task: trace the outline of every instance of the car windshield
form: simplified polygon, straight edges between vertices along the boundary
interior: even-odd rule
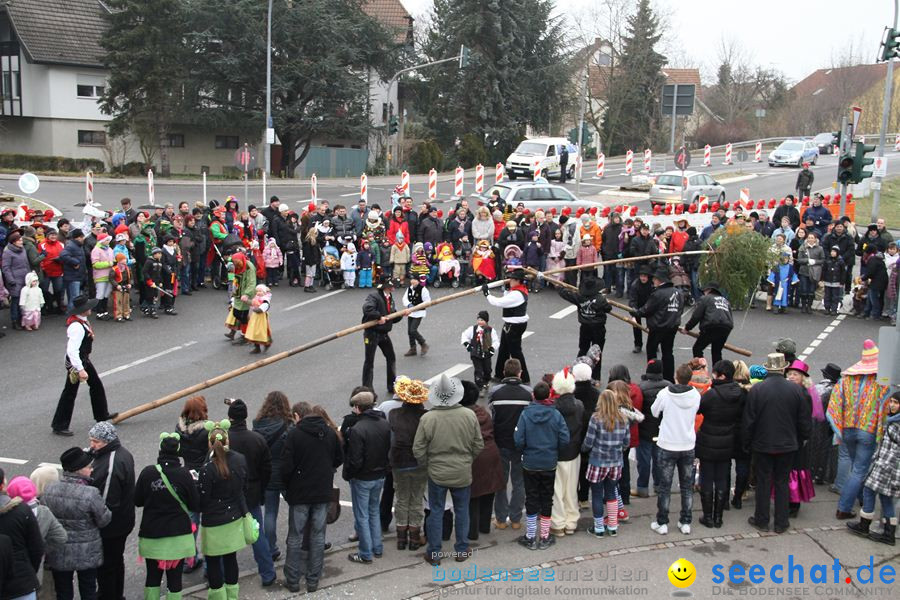
[[[543,155],[546,151],[547,145],[543,143],[531,142],[526,141],[521,143],[520,143],[515,152],[517,154]]]
[[[657,185],[680,186],[681,184],[681,178],[676,175],[661,175],[657,178],[656,183]]]
[[[797,141],[786,141],[781,144],[778,148],[779,151],[788,152],[799,152],[803,150],[803,142]]]
[[[822,133],[814,137],[813,141],[817,143],[830,143],[833,139],[832,134],[828,133]]]

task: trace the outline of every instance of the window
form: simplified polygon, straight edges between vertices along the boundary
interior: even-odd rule
[[[239,136],[225,136],[217,135],[215,138],[215,149],[237,149],[239,146]]]
[[[388,104],[386,103],[382,103],[382,115],[381,120],[384,124],[388,121]]]
[[[103,95],[105,88],[103,85],[97,85],[77,84],[77,96],[80,98],[98,98]]]
[[[689,182],[690,186],[698,186],[705,185],[705,182],[703,178],[703,175],[698,175],[696,176],[690,177]]]
[[[553,199],[558,200],[562,200],[570,202],[575,200],[575,197],[567,190],[563,188],[555,187],[551,189]]]
[[[167,139],[167,146],[174,148],[184,148],[185,141],[184,134],[168,134]]]
[[[82,130],[78,130],[78,145],[83,146],[104,146],[106,143],[106,131]]]

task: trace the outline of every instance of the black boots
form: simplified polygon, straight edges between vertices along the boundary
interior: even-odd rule
[[[871,518],[874,514],[867,514],[860,511],[860,520],[856,523],[847,523],[847,528],[853,533],[862,537],[868,537],[870,534],[870,527],[872,520]]]
[[[730,505],[736,509],[742,509],[742,497],[748,486],[748,475],[737,475],[735,482],[734,494]]]
[[[406,550],[408,543],[408,526],[399,526],[399,524],[396,528],[397,538],[397,550]]]
[[[703,515],[699,518],[699,522],[707,528],[714,528],[713,496],[713,492],[701,491],[700,497]]]
[[[408,529],[408,546],[409,550],[413,551],[417,550],[424,545],[424,541],[421,536],[420,527],[414,527],[410,526]]]
[[[868,538],[873,541],[886,544],[891,546],[895,546],[895,535],[896,533],[897,517],[889,519],[883,519],[883,533],[870,532]]]
[[[728,490],[716,490],[713,501],[713,523],[715,528],[721,528],[723,523],[723,511],[728,502]]]

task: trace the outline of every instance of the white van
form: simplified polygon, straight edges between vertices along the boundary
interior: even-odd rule
[[[559,156],[563,147],[568,149],[567,178],[574,178],[576,158],[578,154],[578,149],[576,145],[570,143],[566,138],[556,137],[548,137],[546,138],[535,138],[522,141],[516,149],[507,159],[505,165],[505,171],[510,180],[514,180],[518,177],[534,178],[535,166],[539,165],[545,178],[555,177],[561,179]]]

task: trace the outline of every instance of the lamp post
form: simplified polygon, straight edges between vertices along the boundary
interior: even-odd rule
[[[268,0],[267,31],[267,49],[266,72],[266,120],[264,136],[264,158],[263,171],[270,174],[271,158],[271,153],[270,130],[272,130],[271,103],[271,81],[272,59],[272,22],[273,0]]]

